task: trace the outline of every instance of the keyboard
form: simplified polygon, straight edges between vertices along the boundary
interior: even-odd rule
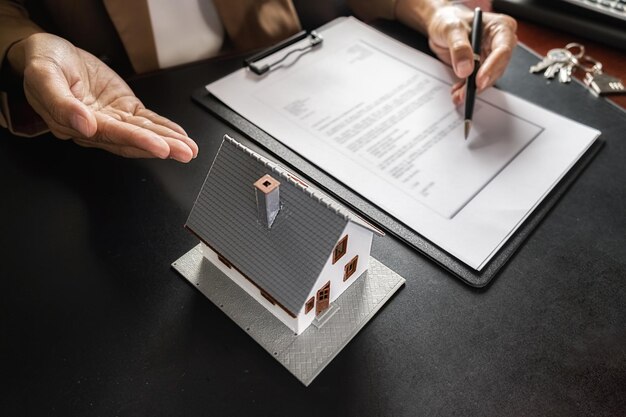
[[[593,11],[593,12],[616,18],[622,20],[626,25],[626,0],[560,0],[562,1],[573,4],[579,7]]]
[[[585,38],[614,47],[621,50],[626,50],[626,0],[492,0],[492,5],[495,11],[507,14],[519,19],[534,22],[566,32],[576,36]]]

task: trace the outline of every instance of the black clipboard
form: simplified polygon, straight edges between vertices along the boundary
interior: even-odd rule
[[[538,206],[484,267],[481,271],[475,270],[437,246],[421,235],[358,194],[328,174],[228,107],[202,87],[193,92],[192,99],[231,126],[248,139],[259,145],[279,162],[303,177],[319,188],[381,228],[387,233],[396,237],[470,286],[481,288],[490,283],[500,270],[514,254],[555,205],[602,147],[602,141],[597,139]],[[536,62],[537,58],[527,50],[517,47],[506,75],[498,85],[506,90],[509,83],[519,77],[523,84],[541,83],[540,79],[528,74],[528,67]],[[247,59],[245,66],[294,43],[305,38],[305,34],[299,34],[268,50]],[[571,85],[573,93],[580,96],[577,103],[595,99],[580,85]],[[550,96],[544,86],[537,91]],[[553,94],[563,93],[559,90]]]

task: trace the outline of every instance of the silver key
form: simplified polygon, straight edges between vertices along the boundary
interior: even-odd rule
[[[545,70],[544,75],[545,78],[549,79],[553,79],[556,75],[565,65],[565,63],[559,62],[555,62]]]
[[[584,82],[596,95],[622,94],[626,93],[626,88],[620,79],[601,72],[602,71],[588,72],[585,77]]]
[[[575,57],[571,57],[573,58],[560,69],[558,74],[558,78],[561,83],[570,83],[572,78],[572,74],[574,70],[578,63],[578,61]]]
[[[530,67],[530,73],[537,73],[545,70],[549,68],[556,63],[565,63],[570,61],[572,57],[572,53],[568,50],[564,48],[556,48],[549,51],[545,57],[538,63]]]

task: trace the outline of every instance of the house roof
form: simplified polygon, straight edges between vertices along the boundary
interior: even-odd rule
[[[295,315],[303,305],[347,223],[352,221],[377,233],[381,232],[318,190],[311,187],[277,164],[263,157],[226,135],[185,225],[229,261],[240,271],[273,297],[276,301]],[[271,228],[267,229],[258,221],[255,193],[253,184],[266,173],[280,181],[280,194],[281,208]]]

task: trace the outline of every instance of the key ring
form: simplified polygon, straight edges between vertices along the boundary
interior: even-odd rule
[[[585,52],[585,46],[579,43],[573,42],[566,45],[565,48],[566,49],[571,53],[573,57],[577,59],[577,60],[583,57]],[[575,50],[578,49],[578,53],[574,54],[572,50]]]
[[[577,65],[584,71],[588,73],[601,73],[603,68],[602,63],[596,59],[588,55],[586,55],[579,59]],[[585,64],[592,64],[590,65],[583,65]]]

